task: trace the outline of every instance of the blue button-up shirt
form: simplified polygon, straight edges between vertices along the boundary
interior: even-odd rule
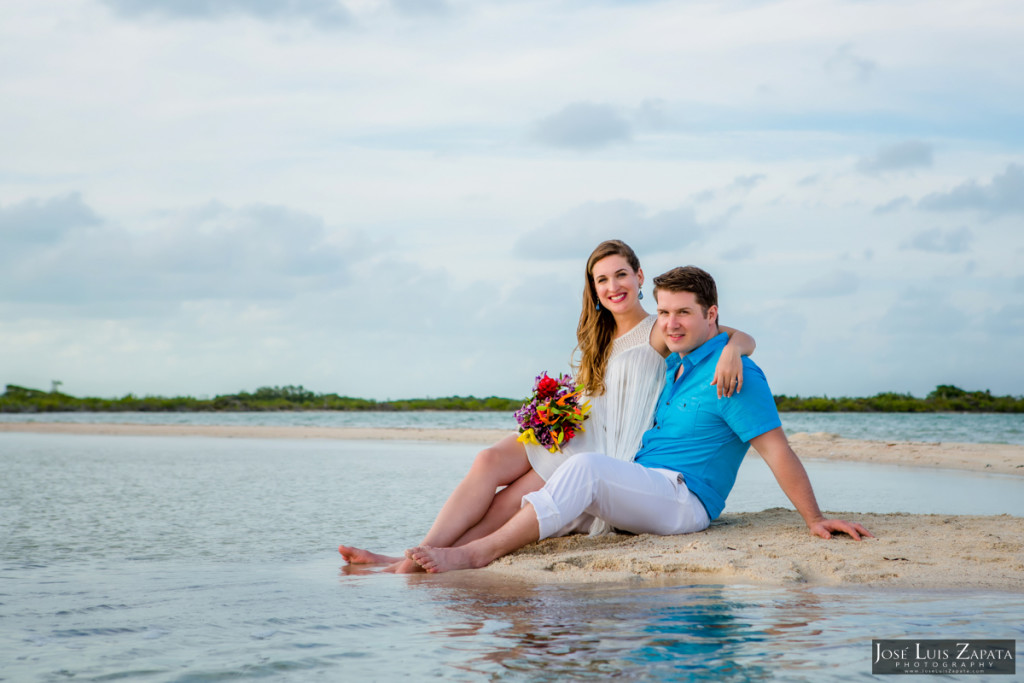
[[[673,353],[667,360],[666,385],[660,397],[653,427],[645,433],[635,461],[647,467],[668,469],[682,474],[686,485],[701,501],[711,519],[717,518],[724,508],[726,499],[734,484],[739,467],[752,439],[781,425],[773,397],[762,370],[747,357],[743,357],[744,379],[742,391],[729,398],[718,399],[716,386],[711,386],[718,359],[729,338],[722,332],[683,357]],[[674,378],[681,364],[684,370],[678,380]]]

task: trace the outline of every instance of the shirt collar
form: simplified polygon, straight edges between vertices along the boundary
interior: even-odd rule
[[[675,353],[668,357],[667,362],[669,369],[677,369],[680,363],[686,362],[687,367],[693,367],[713,353],[723,348],[728,342],[730,337],[725,333],[719,333],[719,334],[707,340],[700,346],[693,350],[684,357],[680,357],[679,353]]]

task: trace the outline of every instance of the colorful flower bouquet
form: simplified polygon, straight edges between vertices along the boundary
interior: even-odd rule
[[[532,396],[514,415],[520,427],[518,442],[539,445],[551,452],[561,451],[562,446],[574,437],[577,431],[583,431],[583,423],[590,409],[590,402],[582,399],[583,385],[577,385],[571,375],[559,375],[557,380],[550,377],[544,372],[536,378]]]

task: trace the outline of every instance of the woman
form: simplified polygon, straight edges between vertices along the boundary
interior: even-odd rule
[[[421,544],[436,547],[459,546],[493,532],[520,509],[521,496],[541,488],[560,463],[575,453],[594,451],[631,461],[653,416],[655,405],[664,383],[664,358],[670,354],[661,332],[654,325],[657,315],[648,315],[641,304],[644,275],[634,251],[622,241],[612,240],[601,243],[588,257],[582,310],[577,330],[579,361],[575,366],[577,382],[582,383],[591,406],[584,430],[554,455],[539,445],[524,445],[512,434],[477,455],[470,470],[445,503]],[[729,396],[742,387],[742,355],[752,354],[755,340],[744,333],[725,327],[720,328],[731,336],[716,367],[715,381],[720,396]],[[343,545],[338,550],[351,564],[388,563],[386,570],[402,573],[422,570],[410,559],[382,555]],[[578,520],[572,528],[601,534],[611,530],[602,520]]]

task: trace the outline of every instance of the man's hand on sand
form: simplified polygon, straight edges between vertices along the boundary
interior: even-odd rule
[[[855,540],[859,541],[863,537],[868,537],[873,538],[873,536],[868,530],[858,523],[853,523],[842,520],[830,519],[824,519],[810,525],[810,532],[813,534],[825,539],[830,539],[836,533],[845,533]]]

